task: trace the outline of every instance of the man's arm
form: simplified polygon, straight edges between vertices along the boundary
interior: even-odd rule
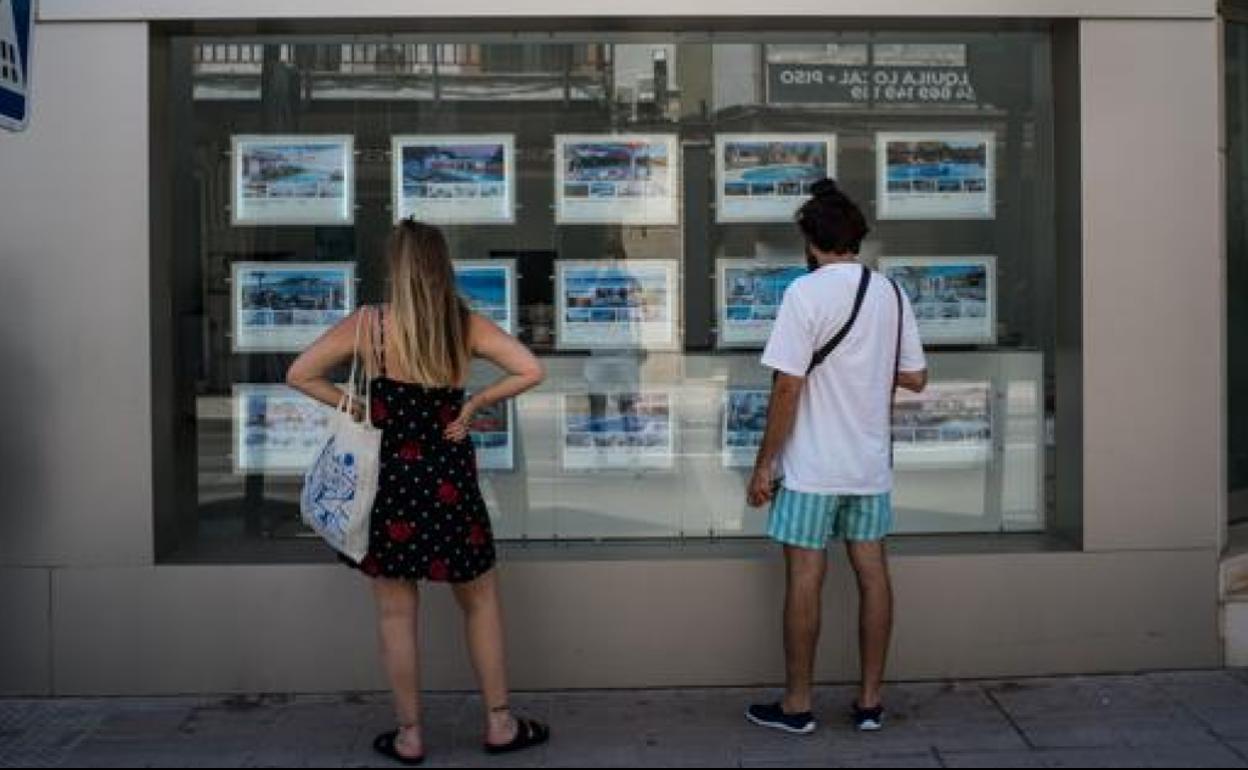
[[[766,429],[757,457],[752,478],[747,491],[747,500],[751,506],[761,506],[773,498],[773,466],[791,435],[796,418],[805,378],[778,372],[770,397]]]
[[[897,387],[916,393],[921,393],[926,387],[928,380],[927,362],[909,298],[904,292],[900,295],[902,300],[902,313],[897,366],[899,370],[897,378]]]
[[[898,387],[908,390],[915,393],[921,393],[926,387],[928,380],[928,373],[926,368],[918,371],[898,373],[897,382]]]

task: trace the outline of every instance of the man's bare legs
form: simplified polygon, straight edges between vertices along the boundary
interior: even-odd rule
[[[862,681],[857,703],[862,708],[875,708],[881,704],[882,686],[893,621],[893,599],[884,540],[868,542],[847,542],[846,549],[857,578],[860,598],[859,611],[859,643]]]
[[[785,546],[787,582],[784,623],[784,640],[786,659],[786,692],[782,707],[787,714],[811,711],[814,662],[821,628],[821,595],[827,568],[826,552]],[[847,542],[846,548],[859,587],[859,637],[861,681],[857,704],[866,709],[880,705],[893,618],[893,599],[884,541],[868,542]]]
[[[784,615],[784,643],[786,663],[786,694],[781,705],[784,712],[790,714],[809,712],[811,708],[814,664],[821,624],[821,594],[827,567],[826,551],[785,546],[786,568],[786,595]]]

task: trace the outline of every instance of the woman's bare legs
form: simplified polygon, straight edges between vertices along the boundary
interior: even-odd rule
[[[486,713],[486,743],[499,745],[508,743],[516,734],[518,726],[507,708],[509,695],[506,677],[504,633],[496,569],[492,569],[470,582],[451,585],[454,595],[464,615],[467,642],[471,659],[481,692]]]
[[[419,592],[416,582],[377,577],[373,581],[374,593],[378,607],[379,632],[383,662],[392,690],[399,731],[394,747],[401,756],[415,758],[423,754],[423,739],[420,723],[420,685],[417,628],[419,601]]]

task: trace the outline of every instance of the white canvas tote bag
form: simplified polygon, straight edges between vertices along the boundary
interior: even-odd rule
[[[357,563],[364,559],[369,545],[370,516],[377,490],[382,431],[372,425],[368,367],[359,367],[361,327],[371,318],[370,308],[364,307],[359,316],[348,388],[331,418],[329,436],[305,476],[301,499],[301,519],[332,547]],[[364,417],[361,422],[354,416],[358,396],[356,376],[359,368],[363,368],[363,386]]]

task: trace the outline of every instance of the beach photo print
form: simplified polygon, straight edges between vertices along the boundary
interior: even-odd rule
[[[987,132],[933,132],[929,133],[878,133],[876,140],[877,163],[878,215],[880,219],[993,219],[995,215],[995,182],[994,135]]]
[[[905,291],[913,309],[920,336],[925,345],[972,344],[991,345],[996,343],[996,259],[992,256],[966,256],[962,257],[882,257],[878,263],[879,270],[898,284]]]
[[[470,425],[470,434],[474,447],[478,468],[482,470],[492,470],[509,471],[514,469],[514,400],[507,399],[475,412]]]
[[[231,267],[232,307],[232,352],[300,352],[355,309],[355,264],[345,263],[236,262]]]
[[[729,388],[724,395],[724,417],[722,429],[722,463],[725,468],[748,468],[753,466],[765,431],[770,391],[763,389]]]
[[[892,433],[895,466],[899,469],[948,469],[984,466],[991,459],[993,436],[992,409],[992,385],[986,381],[938,381],[930,383],[921,395],[899,390],[893,412]]]
[[[455,260],[454,267],[457,289],[472,311],[488,318],[509,334],[514,334],[516,326],[515,273],[515,260]]]
[[[421,221],[438,224],[506,224],[514,222],[514,137],[510,135],[438,135],[434,136],[396,136],[392,138],[392,205],[396,220],[412,216]]]
[[[674,466],[674,435],[671,393],[663,391],[630,391],[563,394],[560,406],[563,469],[571,471],[613,469],[665,469]]]
[[[303,474],[315,458],[328,437],[333,409],[285,385],[271,384],[236,384],[233,388],[234,424],[234,471],[239,474]]]
[[[716,136],[716,221],[720,223],[733,222],[790,222],[797,209],[810,195],[811,185],[823,178],[835,178],[836,136],[821,134],[724,134]]]
[[[640,348],[670,349],[677,345],[676,332],[676,263],[668,260],[621,260],[575,261],[557,261],[557,345],[561,349]]]
[[[751,348],[762,348],[770,336],[784,293],[792,282],[808,272],[804,261],[796,258],[791,261],[781,261],[753,259],[722,259],[718,261],[718,346],[722,348],[742,347]]]
[[[353,138],[348,136],[291,135],[287,136],[237,135],[232,138],[232,170],[231,222],[235,225],[268,225],[301,224],[350,225],[354,220],[353,183]]]
[[[679,146],[675,134],[630,134],[625,135],[559,135],[555,137],[556,221],[560,224],[590,224],[679,225]]]

